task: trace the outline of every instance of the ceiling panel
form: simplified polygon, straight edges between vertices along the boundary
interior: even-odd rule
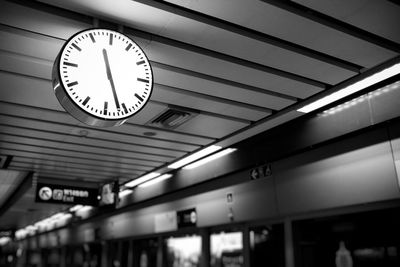
[[[321,86],[310,84],[280,76],[275,74],[257,69],[251,68],[229,61],[216,58],[210,55],[206,55],[192,52],[182,48],[162,43],[153,40],[146,48],[149,54],[150,59],[157,62],[168,62],[169,65],[173,65],[188,70],[208,75],[212,77],[218,77],[228,81],[233,81],[240,84],[253,86],[258,88],[289,95],[301,98],[305,98],[322,90]]]
[[[109,139],[104,139],[85,136],[72,135],[67,133],[62,132],[58,133],[47,131],[46,128],[39,130],[18,125],[14,125],[0,124],[0,133],[11,136],[32,138],[34,140],[51,140],[55,142],[62,143],[78,144],[82,146],[98,147],[112,150],[125,151],[127,152],[132,151],[138,152],[142,155],[156,155],[165,156],[169,158],[173,158],[183,156],[186,152],[169,149],[163,149],[155,147],[150,147],[134,144],[124,143],[117,141],[113,141]],[[47,123],[48,127],[50,127],[51,123]],[[0,114],[0,119],[3,118]]]
[[[200,92],[184,90],[172,87],[164,86],[156,86],[151,99],[158,101],[162,101],[173,102],[177,105],[184,107],[190,108],[222,115],[222,116],[243,119],[243,120],[256,121],[272,113],[266,108],[258,108],[257,106],[247,105],[241,102],[234,101],[224,98],[215,97],[205,94],[200,93]]]
[[[62,140],[61,142],[57,140],[53,141],[53,140],[41,137],[36,137],[30,136],[26,137],[9,134],[2,132],[1,140],[2,142],[22,144],[39,147],[53,148],[61,150],[78,151],[82,153],[86,153],[96,155],[104,155],[116,157],[121,158],[134,159],[138,159],[143,160],[146,162],[159,162],[157,163],[167,162],[175,159],[175,157],[171,156],[151,154],[147,153],[139,153],[126,150],[125,149],[121,150],[114,148],[108,148],[102,147],[98,145],[97,146],[89,145],[85,142],[85,138],[81,138],[81,142],[70,142],[66,140]]]
[[[208,81],[200,78],[171,71],[158,71],[158,69],[154,69],[154,75],[156,77],[156,82],[164,84],[168,86],[184,89],[191,91],[198,92],[231,100],[248,104],[253,104],[257,106],[274,109],[280,109],[294,103],[294,99],[283,98],[281,97],[261,92],[248,90],[211,81]]]
[[[303,55],[286,50],[276,46],[271,45],[211,26],[203,25],[203,28],[199,29],[199,23],[182,17],[176,17],[164,30],[161,34],[171,38],[180,40],[201,47],[227,54],[274,68],[292,73],[318,81],[330,84],[336,84],[343,80],[355,75],[356,73],[342,68],[319,61]],[[182,36],[188,37],[182,40]]]
[[[32,160],[44,161],[45,162],[54,163],[53,166],[65,166],[63,165],[59,165],[59,162],[62,162],[68,165],[70,163],[82,165],[90,167],[94,167],[99,166],[99,161],[94,159],[86,158],[76,158],[68,156],[60,155],[61,154],[43,153],[32,152],[25,150],[19,150],[15,148],[13,149],[3,149],[2,151],[17,158],[28,158]],[[145,172],[150,170],[153,168],[139,165],[133,165],[128,163],[114,162],[102,161],[100,166],[104,167],[113,168],[116,172],[121,169],[122,171],[126,170],[127,172],[136,171],[141,171]]]
[[[306,6],[328,15],[339,19],[360,28],[393,41],[400,43],[400,30],[398,26],[400,23],[400,6],[393,1],[371,0],[345,1],[346,0],[323,0],[319,1],[303,0],[294,0],[302,5]]]
[[[59,38],[64,39],[68,38],[77,32],[90,27],[90,24],[84,22],[76,19],[58,15],[54,12],[48,11],[42,11],[31,7],[18,4],[7,1],[0,1],[0,23],[20,29],[28,29],[29,31],[42,33]]]
[[[250,0],[246,1],[236,0],[230,1],[227,5],[225,0],[219,0],[211,1],[206,5],[200,1],[191,1],[169,0],[167,1],[196,11],[226,20],[227,21],[277,37],[281,39],[307,47],[350,62],[354,62],[359,65],[365,67],[370,67],[395,55],[396,53],[383,48],[313,21],[302,17],[259,0]],[[312,1],[325,7],[327,3],[321,4],[325,1]],[[242,12],[245,8],[248,12]],[[332,41],[336,44],[332,46]]]
[[[25,127],[28,132],[30,128],[38,130],[66,134],[73,136],[91,138],[114,141],[117,140],[122,144],[136,144],[147,147],[154,148],[160,147],[160,149],[182,151],[187,152],[199,148],[199,145],[188,143],[178,140],[174,140],[170,141],[142,136],[138,136],[131,134],[124,134],[106,131],[88,127],[81,125],[74,127],[70,125],[50,120],[44,121],[39,118],[31,117],[26,114],[27,119],[23,117],[25,114],[21,114],[18,116],[5,116],[0,114],[1,121],[2,125],[21,127]],[[51,125],[51,130],[48,129]],[[38,112],[32,112],[33,114]]]
[[[10,167],[18,166],[18,163],[20,167],[23,164],[28,165],[32,168],[36,167],[45,166],[53,170],[61,170],[68,169],[74,171],[78,171],[82,173],[103,173],[101,174],[115,177],[116,172],[120,176],[134,176],[139,175],[145,172],[144,170],[136,170],[126,169],[118,167],[111,167],[103,165],[91,165],[83,163],[74,163],[63,161],[57,161],[53,159],[41,159],[17,156],[13,158]],[[64,173],[69,174],[69,171]]]

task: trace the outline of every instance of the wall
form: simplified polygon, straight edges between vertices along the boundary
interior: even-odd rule
[[[231,207],[234,215],[234,222],[241,222],[259,220],[265,220],[322,210],[383,201],[387,200],[400,199],[398,179],[395,166],[399,167],[400,157],[400,123],[376,129],[278,161],[272,164],[273,176],[250,182],[249,169],[224,178],[225,179],[237,179],[238,175],[245,182],[163,203],[112,216],[97,223],[95,227],[101,227],[101,237],[107,239],[128,237],[155,233],[155,216],[161,213],[196,207],[198,214],[198,227],[205,227],[231,223],[228,214]],[[227,193],[233,193],[233,203],[228,205],[226,197]],[[395,139],[390,141],[389,134]],[[81,229],[88,227],[82,224]]]
[[[121,213],[106,218],[93,220],[70,229],[62,229],[58,231],[59,244],[91,242],[97,238],[104,239],[113,239],[147,235],[156,233],[155,228],[155,216],[166,212],[181,210],[195,207],[198,214],[197,227],[210,227],[220,225],[261,220],[273,220],[313,212],[392,200],[399,200],[396,205],[400,205],[400,197],[399,182],[397,172],[400,161],[400,122],[398,121],[322,146],[272,163],[272,176],[256,180],[250,180],[250,170],[246,170],[224,177],[209,182],[205,191],[196,193],[196,189],[201,186],[185,189],[190,192],[186,195],[184,190],[169,195],[163,196],[158,200],[151,200],[137,205],[135,210],[125,210]],[[227,203],[227,193],[233,193],[233,203]],[[45,245],[45,240],[54,240],[48,244],[54,243],[55,237],[41,239],[41,245]],[[233,221],[228,217],[229,212],[233,212]],[[229,179],[234,183],[229,186]]]

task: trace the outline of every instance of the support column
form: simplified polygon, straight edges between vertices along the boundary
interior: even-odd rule
[[[284,228],[285,248],[285,267],[294,267],[294,257],[293,240],[292,225],[292,221],[289,219],[285,219],[284,224]]]
[[[200,234],[202,239],[201,252],[200,263],[200,267],[209,267],[210,263],[210,237],[209,232],[208,230],[203,228],[204,229],[200,229]]]
[[[244,267],[250,267],[250,247],[249,228],[250,227],[246,226],[243,231],[243,251]]]
[[[158,242],[157,259],[157,267],[163,267],[163,240],[161,236],[159,237],[158,238]]]

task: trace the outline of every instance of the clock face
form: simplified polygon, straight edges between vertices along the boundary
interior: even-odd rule
[[[53,85],[57,97],[66,110],[79,120],[91,125],[110,126],[122,124],[126,119],[139,111],[147,102],[152,92],[153,78],[151,67],[147,57],[139,46],[127,36],[111,30],[101,29],[89,29],[81,32],[73,36],[65,45],[59,55],[53,71]]]

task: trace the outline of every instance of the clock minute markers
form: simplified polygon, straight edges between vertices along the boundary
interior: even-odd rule
[[[74,67],[78,67],[78,64],[73,63],[69,62],[66,62],[65,60],[64,65]]]
[[[145,100],[142,98],[142,97],[135,93],[135,97],[141,101]]]
[[[112,90],[114,98],[115,103],[118,111],[120,110],[120,107],[118,99],[116,92],[114,83],[113,79],[109,62],[108,57],[107,51],[108,50],[104,49],[101,51],[103,52],[103,56],[105,63],[106,67],[107,77],[110,83]]]

